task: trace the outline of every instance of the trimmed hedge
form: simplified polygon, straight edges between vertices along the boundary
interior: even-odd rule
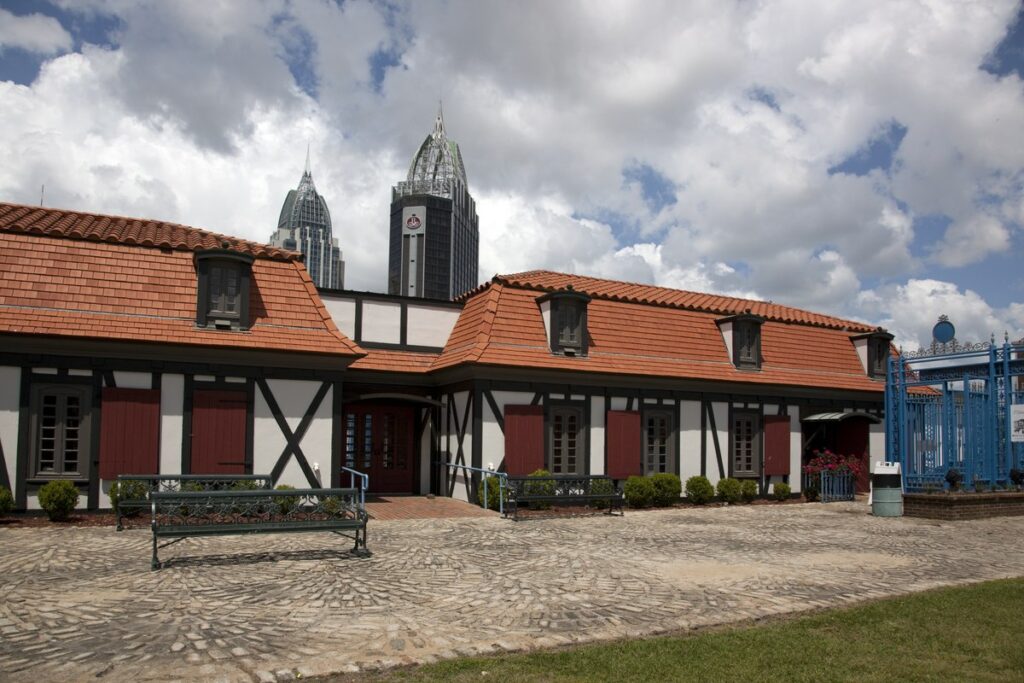
[[[624,485],[623,492],[626,502],[632,508],[644,508],[649,507],[654,504],[657,496],[657,490],[655,484],[650,477],[636,476],[630,476],[626,481]]]
[[[757,482],[753,480],[743,480],[741,487],[741,497],[745,503],[750,503],[757,498],[759,492]]]
[[[715,491],[710,482],[706,477],[700,475],[691,477],[686,481],[685,488],[686,499],[693,504],[702,505],[712,500],[714,496]]]
[[[287,496],[285,497],[275,497],[274,500],[278,512],[283,515],[290,513],[299,503],[299,496]],[[282,491],[295,490],[295,487],[287,484],[280,484],[275,487],[275,490]]]
[[[15,503],[12,492],[6,487],[0,485],[0,515],[6,515],[12,511]]]
[[[523,490],[524,494],[530,496],[551,496],[555,495],[556,485],[554,481],[538,481],[524,483]],[[550,477],[551,475],[549,471],[545,469],[538,469],[528,475],[528,477]],[[530,502],[530,507],[534,509],[551,509],[551,503],[537,502]]]
[[[773,496],[778,501],[783,501],[789,498],[791,494],[791,488],[789,484],[781,482],[773,484]]]
[[[664,507],[671,506],[679,502],[681,494],[681,481],[678,475],[670,473],[660,473],[650,476],[654,489],[654,505]]]
[[[481,507],[485,507],[484,502],[484,481],[486,482],[487,488],[487,503],[486,508],[491,510],[500,511],[499,498],[504,497],[504,502],[508,502],[508,489],[503,489],[503,495],[499,476],[487,476],[478,488],[477,495],[477,502]]]
[[[43,485],[38,491],[38,498],[40,506],[46,511],[50,521],[66,521],[77,505],[80,496],[77,488],[72,482],[65,480],[54,480]]]
[[[130,500],[143,500],[147,499],[149,491],[149,487],[146,482],[129,480],[124,482],[115,481],[111,484],[108,495],[111,502],[112,508],[115,514],[119,514],[119,503],[121,499]],[[126,511],[123,516],[128,517],[137,517],[143,510],[136,507]]]
[[[724,502],[731,503],[738,503],[741,499],[742,486],[739,480],[729,477],[719,480],[717,487],[717,497]]]

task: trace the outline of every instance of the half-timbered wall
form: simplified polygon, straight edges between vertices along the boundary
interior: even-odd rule
[[[17,478],[16,469],[18,449],[19,406],[21,379],[21,367],[0,366],[0,485],[6,486],[9,490],[14,491],[13,485]]]
[[[332,455],[332,384],[328,382],[275,379],[260,379],[255,382],[252,472],[257,473],[271,473],[277,483],[300,487],[330,486],[335,459]]]

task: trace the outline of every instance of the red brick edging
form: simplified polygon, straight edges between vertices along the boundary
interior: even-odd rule
[[[956,521],[991,517],[1024,515],[1024,492],[991,492],[987,493],[946,493],[932,494],[914,493],[904,494],[904,516]]]

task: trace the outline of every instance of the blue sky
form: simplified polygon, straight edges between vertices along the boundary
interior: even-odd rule
[[[770,300],[884,324],[910,346],[924,342],[939,313],[955,319],[963,337],[1024,336],[1024,93],[1024,10],[1013,0],[974,3],[885,0],[835,4],[804,1],[683,3],[573,2],[382,2],[310,0],[204,3],[147,3],[130,0],[1,0],[0,5],[0,151],[19,162],[0,169],[0,200],[37,203],[44,183],[47,205],[162,218],[263,240],[271,233],[285,193],[299,181],[307,143],[312,147],[314,177],[331,208],[351,288],[383,289],[389,192],[431,126],[438,100],[443,99],[448,131],[461,147],[481,221],[481,277],[540,267]]]

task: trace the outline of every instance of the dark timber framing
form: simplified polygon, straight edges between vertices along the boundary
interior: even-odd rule
[[[271,478],[275,483],[279,478],[293,455],[312,488],[316,488],[320,485],[301,448],[300,443],[331,386],[331,382],[322,382],[313,399],[307,408],[296,430],[293,432],[287,422],[266,380],[260,378],[256,382],[270,410],[287,442],[285,447],[271,471]]]

